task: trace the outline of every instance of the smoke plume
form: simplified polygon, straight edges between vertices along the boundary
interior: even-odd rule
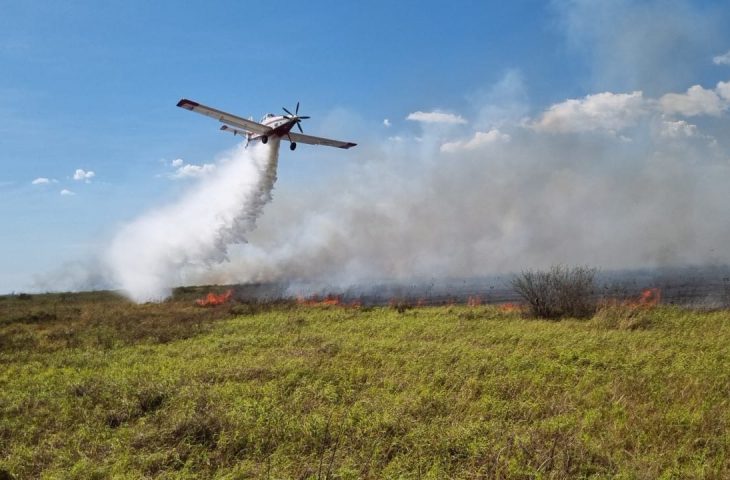
[[[178,201],[146,213],[122,228],[114,238],[104,258],[114,284],[119,286],[135,301],[159,300],[168,295],[172,286],[189,283],[213,265],[227,259],[227,245],[245,242],[247,234],[253,230],[265,204],[271,200],[276,176],[279,148],[279,142],[273,138],[267,145],[256,145],[246,149],[240,145],[220,162],[217,168]]]
[[[560,102],[519,121],[488,128],[424,125],[421,131],[411,135],[407,132],[343,156],[346,161],[321,189],[286,189],[270,207],[247,244],[233,250],[230,263],[221,264],[199,278],[203,282],[244,282],[277,281],[340,288],[377,280],[423,280],[510,273],[525,268],[542,268],[556,263],[593,265],[609,269],[730,263],[730,217],[728,213],[730,174],[727,139],[710,134],[727,121],[724,113],[686,118],[640,92],[602,93]],[[692,101],[690,94],[676,93],[683,100]]]

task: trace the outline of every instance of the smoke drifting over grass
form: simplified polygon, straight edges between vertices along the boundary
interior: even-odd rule
[[[322,131],[337,137],[337,126],[346,125],[348,135],[361,141],[316,189],[304,182],[289,186],[267,210],[254,232],[253,226],[269,196],[275,176],[276,155],[267,158],[265,149],[237,153],[179,203],[151,212],[121,230],[106,257],[116,279],[137,300],[160,298],[174,284],[276,281],[341,288],[370,281],[468,277],[545,268],[555,264],[586,264],[608,269],[693,265],[730,264],[730,146],[729,129],[730,87],[727,75],[694,86],[697,71],[719,51],[719,19],[685,1],[616,2],[603,4],[582,0],[562,0],[554,2],[567,43],[586,56],[594,89],[550,105],[530,105],[529,88],[516,68],[481,94],[471,95],[471,111],[444,114],[433,103],[402,117],[403,130],[389,114],[388,139],[367,134],[383,131],[380,122],[358,132],[353,129],[362,119],[346,112],[347,121],[334,122]]]
[[[194,281],[200,270],[205,271],[213,264],[226,260],[228,244],[246,242],[245,236],[253,230],[265,204],[269,202],[276,177],[279,148],[279,141],[273,140],[266,145],[256,145],[246,150],[241,144],[221,161],[215,171],[206,177],[178,201],[146,213],[122,228],[114,238],[104,258],[114,283],[120,287],[135,301],[159,300],[169,295],[171,286]]]
[[[123,228],[114,240],[106,257],[116,282],[137,301],[163,298],[175,284],[274,282],[292,283],[298,292],[327,288],[344,288],[377,280],[402,281],[473,277],[547,267],[554,264],[585,264],[610,269],[730,263],[730,216],[728,212],[730,173],[727,138],[712,135],[725,123],[728,100],[723,99],[722,114],[685,117],[640,92],[603,92],[554,104],[519,119],[485,126],[481,118],[464,126],[424,124],[418,133],[400,132],[399,140],[374,139],[342,156],[348,160],[317,189],[304,182],[289,186],[259,219],[263,206],[269,201],[276,176],[278,144],[237,150],[177,203],[150,212]],[[476,113],[492,106],[475,105]],[[498,104],[492,110],[506,110]]]
[[[637,94],[605,92],[533,112],[532,117],[486,129],[424,126],[421,132],[410,136],[404,132],[398,141],[379,140],[380,145],[349,154],[347,165],[319,190],[285,191],[268,209],[250,243],[238,249],[231,262],[217,267],[200,278],[204,282],[285,281],[344,287],[377,279],[402,280],[474,276],[513,272],[528,268],[544,268],[554,264],[587,264],[609,269],[730,263],[730,215],[726,207],[730,199],[730,162],[727,139],[709,134],[728,122],[725,115],[687,118],[662,111],[656,99]],[[558,128],[543,119],[557,111],[563,116]],[[628,105],[622,99],[631,94],[639,100]]]

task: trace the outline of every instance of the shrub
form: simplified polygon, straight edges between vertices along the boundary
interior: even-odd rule
[[[527,303],[529,315],[536,317],[550,319],[556,319],[568,317],[579,318],[589,318],[597,311],[597,299],[594,293],[594,280],[597,270],[586,266],[568,267],[557,265],[546,271],[537,271],[527,270],[514,277],[511,284],[514,289],[523,299]]]

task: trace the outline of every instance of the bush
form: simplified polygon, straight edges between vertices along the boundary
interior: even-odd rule
[[[528,305],[528,314],[535,317],[550,319],[556,319],[568,317],[579,318],[589,318],[597,311],[597,299],[594,293],[594,279],[597,269],[583,266],[571,268],[559,265],[551,267],[548,271],[525,271],[514,277],[511,284],[514,289]]]

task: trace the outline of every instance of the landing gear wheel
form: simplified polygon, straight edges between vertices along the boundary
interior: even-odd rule
[[[261,137],[261,141],[263,144],[267,144],[268,140],[268,137],[267,136],[263,136]]]
[[[295,142],[291,142],[290,146],[290,150],[293,151],[296,149],[297,144]]]

